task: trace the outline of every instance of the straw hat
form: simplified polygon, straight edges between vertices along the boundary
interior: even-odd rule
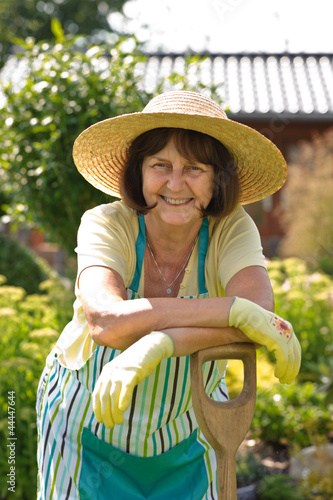
[[[88,182],[98,189],[112,196],[120,197],[119,183],[126,159],[128,148],[136,137],[149,130],[162,127],[191,129],[212,136],[222,143],[236,160],[241,190],[240,203],[245,204],[260,200],[272,194],[282,187],[286,178],[286,163],[281,153],[275,145],[254,129],[229,119],[222,108],[211,99],[198,93],[185,91],[170,91],[162,94],[151,100],[142,112],[122,115],[99,122],[82,132],[74,144],[73,155],[74,161],[79,171]]]

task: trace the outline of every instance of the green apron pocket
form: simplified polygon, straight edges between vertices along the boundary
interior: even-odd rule
[[[197,440],[197,430],[190,437],[163,454],[152,457],[141,457],[124,452],[101,440],[85,427],[82,436],[82,465],[79,482],[80,500],[103,500],[107,499],[122,500],[142,500],[146,499],[155,500],[201,500],[208,488],[208,481],[204,458],[205,449]]]

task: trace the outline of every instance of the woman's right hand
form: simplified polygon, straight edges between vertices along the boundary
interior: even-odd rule
[[[104,366],[102,371],[97,381],[93,394],[93,408],[97,421],[110,428],[123,422],[123,413],[130,405],[134,388],[138,384],[152,373],[163,358],[167,358],[171,357],[174,351],[174,347],[172,339],[166,334],[162,332],[153,332],[145,336],[128,348],[118,356]]]

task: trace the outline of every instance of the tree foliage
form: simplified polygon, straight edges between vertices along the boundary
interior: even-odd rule
[[[56,273],[53,269],[49,267],[45,260],[37,256],[31,251],[23,245],[11,238],[6,234],[0,233],[0,275],[6,275],[6,285],[22,287],[28,294],[39,293],[39,284],[46,279],[55,277]]]
[[[151,96],[138,88],[137,64],[145,58],[138,53],[135,39],[120,40],[114,45],[82,46],[82,39],[67,40],[63,37],[63,42],[51,45],[44,42],[36,44],[32,41],[24,45],[24,56],[21,56],[21,72],[25,71],[24,81],[18,90],[12,83],[4,87],[6,105],[1,109],[5,125],[0,131],[0,175],[2,180],[1,191],[10,201],[10,205],[2,207],[12,219],[21,222],[33,222],[37,227],[44,228],[48,239],[70,249],[75,248],[77,227],[84,211],[98,204],[110,201],[108,197],[88,184],[77,171],[72,159],[72,148],[75,139],[84,129],[96,122],[117,115],[141,110]]]
[[[52,19],[56,19],[63,25],[65,34],[78,34],[91,35],[101,30],[111,31],[107,18],[110,13],[116,11],[121,11],[126,0],[89,0],[85,1],[77,0],[1,0],[0,5],[0,67],[2,66],[17,37],[23,38],[32,37],[37,40],[52,40],[53,37],[51,27]]]
[[[295,158],[290,167],[286,190],[287,202],[285,219],[287,232],[281,247],[281,255],[286,256],[297,256],[306,260],[315,266],[321,263],[327,272],[333,272],[333,217],[332,204],[333,182],[333,128],[322,134],[316,134],[311,142],[304,142],[300,144],[295,154]]]

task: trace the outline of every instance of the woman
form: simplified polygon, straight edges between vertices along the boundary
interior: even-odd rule
[[[265,345],[276,354],[276,377],[289,384],[299,371],[300,349],[290,324],[273,314],[273,294],[267,274],[258,232],[241,205],[258,200],[275,192],[284,183],[286,166],[283,158],[275,146],[254,130],[227,119],[221,107],[203,95],[182,91],[162,94],[151,101],[142,113],[125,115],[98,123],[82,133],[74,144],[74,160],[81,174],[97,188],[123,200],[97,207],[84,214],[78,233],[78,271],[73,320],[65,329],[48,358],[40,384],[37,408],[39,417],[39,498],[192,499],[217,499],[215,453],[198,429],[191,402],[189,355],[197,350],[230,342],[253,342]],[[226,362],[205,363],[204,378],[206,389],[213,399],[222,401],[228,398],[224,378]]]

